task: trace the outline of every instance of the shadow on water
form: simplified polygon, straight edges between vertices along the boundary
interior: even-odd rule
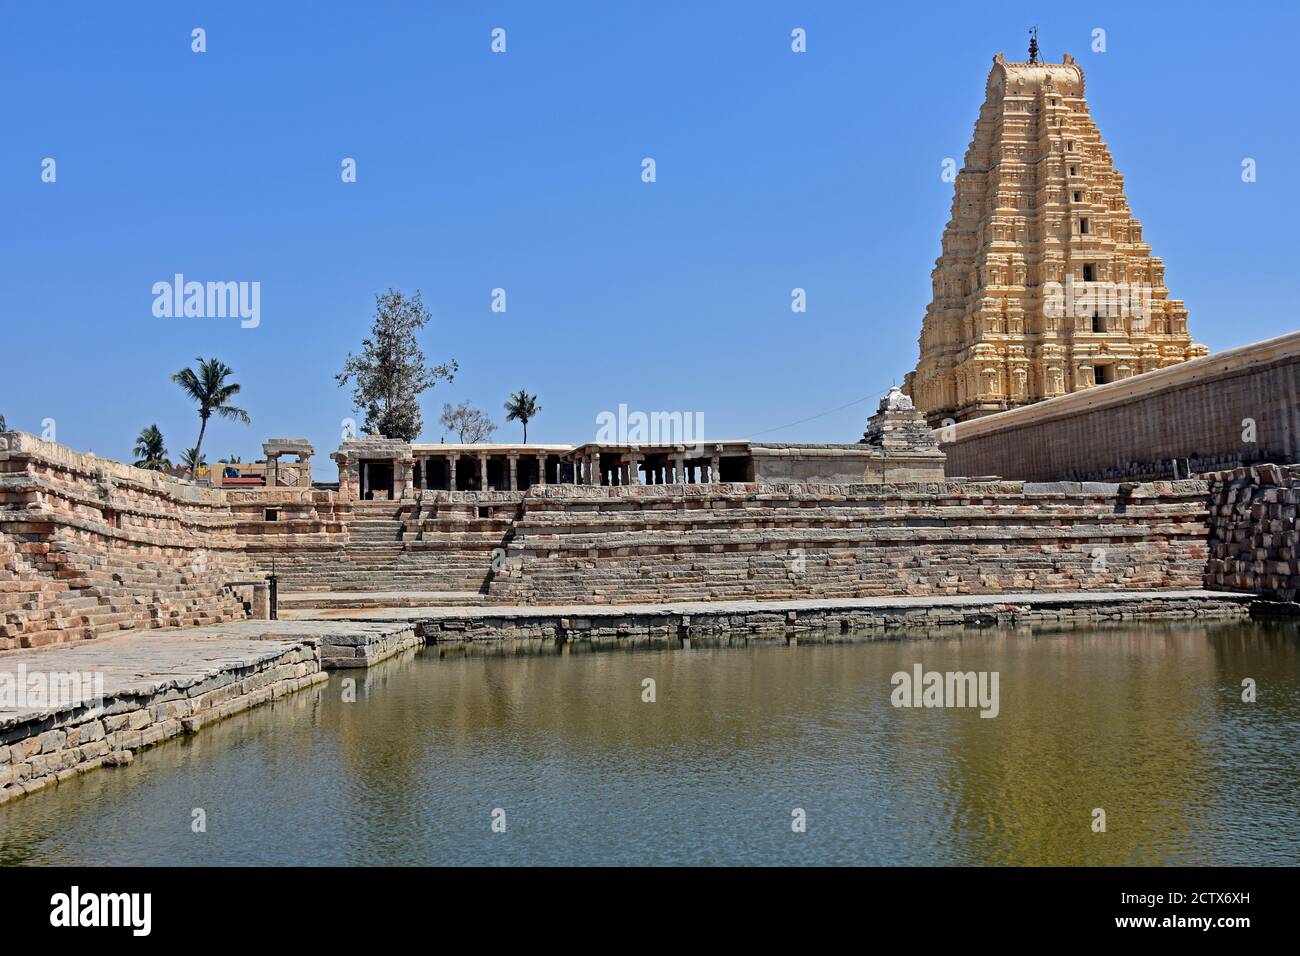
[[[948,629],[890,640],[744,638],[589,645],[506,642],[428,647],[359,674],[333,674],[329,683],[142,753],[129,768],[94,773],[0,809],[0,862],[7,864],[725,864],[1291,864],[1300,856],[1300,643],[1294,623],[1178,623],[1055,629]],[[998,672],[998,716],[982,719],[975,708],[896,708],[890,704],[893,673],[924,671]],[[1255,703],[1242,702],[1243,679],[1259,688]],[[1092,830],[1097,809],[1105,811],[1106,832]],[[791,829],[797,810],[807,818],[806,833]]]

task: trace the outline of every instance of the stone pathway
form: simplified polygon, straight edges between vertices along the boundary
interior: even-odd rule
[[[102,675],[104,696],[151,696],[169,687],[188,687],[223,673],[267,663],[308,642],[328,644],[332,639],[343,640],[369,635],[380,637],[401,629],[392,625],[351,621],[241,621],[209,626],[129,632],[116,637],[0,654],[0,675],[63,673]],[[45,709],[8,707],[0,700],[0,728]]]
[[[314,613],[332,620],[381,621],[413,621],[556,617],[717,615],[798,611],[961,609],[1006,604],[1046,609],[1080,607],[1148,601],[1164,603],[1207,601],[1250,603],[1252,595],[1196,589],[1159,591],[1087,591],[996,593],[910,597],[902,596],[765,601],[700,601],[645,604],[551,605],[523,606],[493,605],[461,606],[398,606],[364,609],[340,609]],[[393,603],[409,604],[402,592],[394,592]]]
[[[859,598],[772,601],[682,602],[656,604],[537,606],[424,606],[316,611],[313,619],[235,622],[201,627],[130,632],[113,638],[0,654],[0,674],[53,672],[102,675],[105,696],[152,695],[171,687],[191,686],[219,674],[264,663],[306,644],[316,645],[326,666],[363,666],[414,643],[414,622],[489,622],[497,626],[540,619],[575,618],[620,619],[692,616],[714,617],[865,610],[879,612],[985,608],[1002,605],[1033,609],[1095,609],[1099,606],[1153,602],[1164,606],[1208,601],[1245,604],[1253,599],[1248,595],[1202,590],[1148,591],[1039,592],[921,597],[894,596]],[[0,729],[35,711],[8,707],[0,700]],[[416,602],[421,592],[394,592],[395,601]]]

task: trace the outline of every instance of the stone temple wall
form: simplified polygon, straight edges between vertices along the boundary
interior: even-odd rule
[[[1176,466],[1179,477],[1257,462],[1292,462],[1300,459],[1300,331],[1021,408],[960,423],[937,431],[947,456],[947,476],[991,476],[1028,480],[1135,480],[1172,475]]]
[[[1300,525],[1296,519],[1300,509],[1300,466],[1282,467],[1266,464],[1255,467],[1241,468],[1210,475],[1210,554],[1206,574],[1206,588],[1253,593],[1274,601],[1294,603],[1300,591]]]
[[[1206,557],[1206,483],[1197,480],[1146,484],[1040,483],[959,480],[897,485],[724,484],[711,486],[550,487],[530,490],[506,548],[505,566],[493,576],[487,592],[490,603],[554,604],[963,594],[1004,591],[1201,588]]]
[[[241,587],[230,583],[249,579],[250,566],[222,493],[46,442],[24,433],[0,432],[0,651],[92,638],[127,629],[210,623],[246,617],[250,610]]]

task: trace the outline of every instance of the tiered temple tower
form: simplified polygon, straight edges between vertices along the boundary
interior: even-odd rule
[[[1123,180],[1087,109],[1083,71],[1069,53],[1060,64],[1039,62],[1034,46],[1028,63],[1010,63],[995,55],[973,139],[956,180],[952,213],[932,275],[932,300],[923,319],[918,367],[907,376],[904,388],[932,425],[964,420],[1116,380],[1202,356],[1209,350],[1190,341],[1184,302],[1168,297],[1163,260],[1152,255],[1124,194]]]

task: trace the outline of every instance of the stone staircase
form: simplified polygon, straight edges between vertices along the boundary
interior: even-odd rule
[[[262,570],[274,570],[279,577],[282,606],[292,610],[419,606],[480,603],[491,581],[494,554],[502,548],[515,516],[502,507],[484,508],[472,503],[402,501],[398,502],[353,502],[345,542],[305,545],[273,554],[255,555]]]
[[[178,553],[170,559],[129,549],[107,549],[83,535],[63,531],[42,540],[30,540],[22,534],[0,534],[0,650],[43,646],[72,638],[89,639],[132,628],[211,624],[245,618],[250,608],[223,582],[231,576],[219,565],[195,567],[192,555]]]
[[[528,497],[526,514],[514,524],[504,565],[490,583],[489,604],[603,604],[722,600],[767,600],[1038,591],[1198,588],[1205,559],[1204,483],[1187,482],[1137,488],[1131,498],[1118,498],[1118,487],[959,482],[909,486],[771,486],[721,485],[705,490],[684,486],[631,487],[583,501],[548,490]]]

